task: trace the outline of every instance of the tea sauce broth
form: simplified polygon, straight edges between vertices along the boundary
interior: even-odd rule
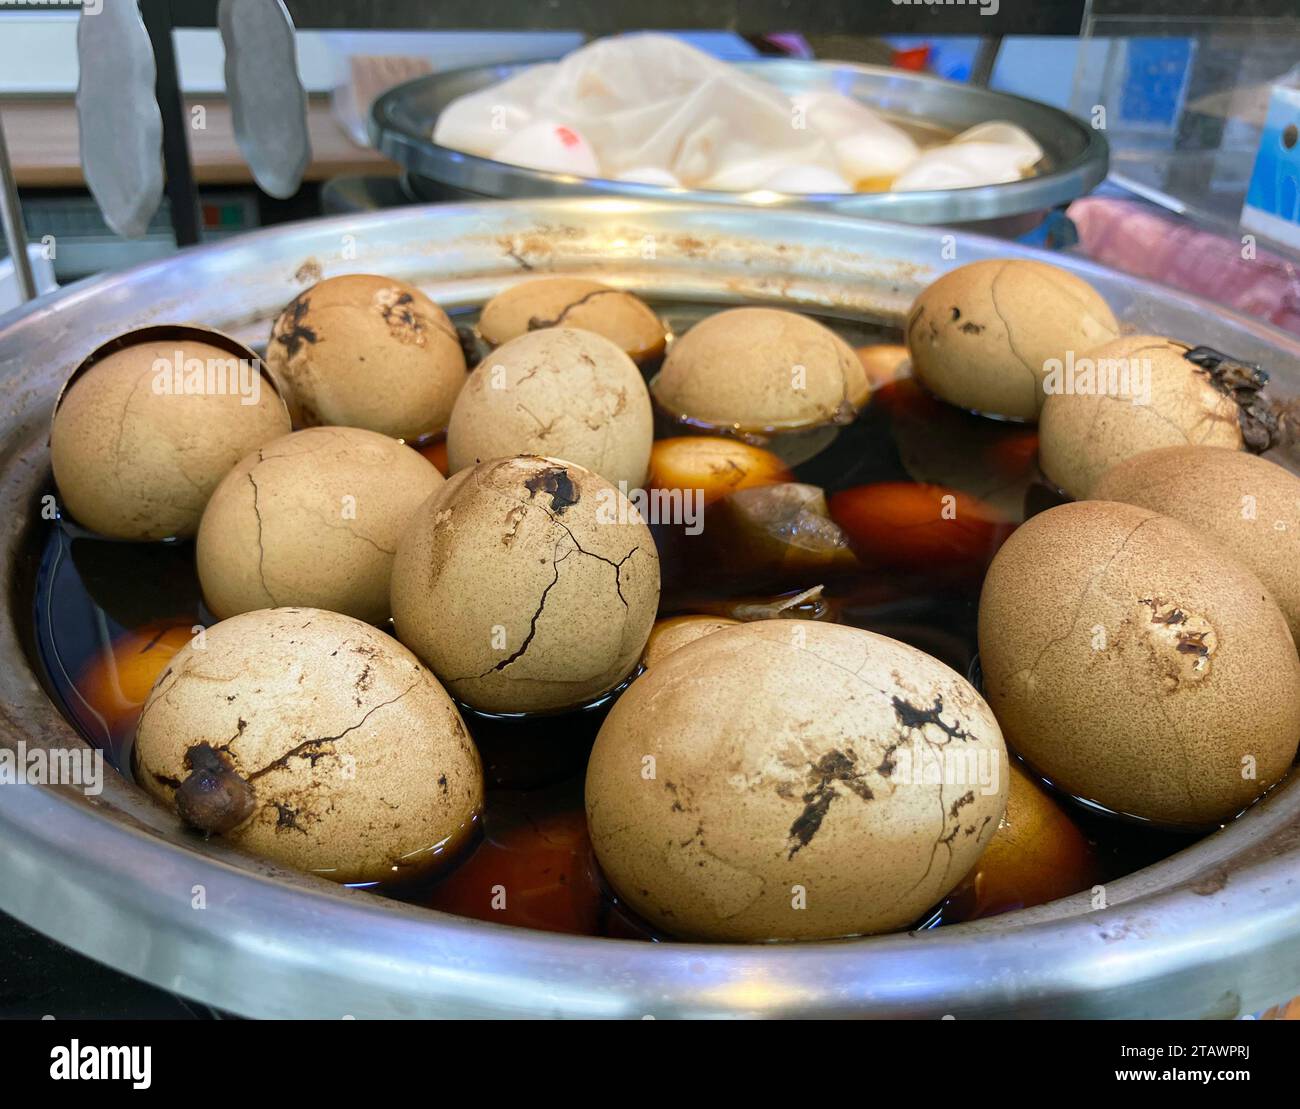
[[[827,567],[754,559],[744,537],[712,525],[723,513],[716,502],[705,508],[697,535],[679,521],[650,521],[660,556],[662,583],[659,617],[698,612],[753,618],[794,597],[788,617],[827,619],[884,634],[923,650],[976,681],[977,608],[983,573],[1001,541],[1023,518],[1060,500],[1038,475],[1034,428],[975,416],[935,401],[908,378],[879,386],[851,425],[782,434],[760,443],[786,461],[796,481],[822,487],[857,556],[856,565]],[[493,715],[459,706],[483,757],[488,794],[475,841],[433,876],[405,886],[372,887],[376,892],[460,916],[583,935],[665,940],[621,905],[601,878],[587,837],[582,793],[587,754],[617,689],[586,708],[557,715]],[[50,695],[79,733],[127,778],[136,719],[156,675],[197,630],[216,622],[201,600],[192,542],[126,543],[94,537],[64,518],[41,528],[33,613],[38,669]],[[1191,839],[1107,816],[1060,798],[1093,847],[1100,879],[1118,877],[1186,846]],[[901,341],[897,331],[871,323],[819,316],[853,347]],[[658,302],[653,305],[674,335],[722,306]],[[928,926],[970,918],[973,901],[958,891],[917,925]],[[473,332],[475,312],[454,315],[471,366],[488,351]],[[658,414],[657,439],[700,432]],[[436,461],[442,444],[435,440],[417,446]],[[641,367],[649,381],[658,362]]]

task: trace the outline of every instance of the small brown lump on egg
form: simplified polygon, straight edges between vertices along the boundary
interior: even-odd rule
[[[648,305],[634,294],[588,279],[558,276],[532,279],[513,286],[496,295],[483,308],[478,325],[480,336],[495,347],[531,331],[554,327],[574,328],[596,333],[611,341],[637,363],[658,357],[665,348],[667,333],[663,324]]]
[[[221,834],[233,844],[265,858],[341,882],[356,883],[411,878],[432,869],[467,840],[484,801],[480,759],[453,701],[411,652],[375,627],[336,613],[306,608],[282,608],[245,613],[215,625],[180,651],[161,674],[140,716],[133,758],[138,782],[199,832]]]
[[[657,403],[671,416],[706,426],[756,432],[802,428],[850,421],[869,396],[871,385],[856,352],[829,328],[805,316],[781,309],[746,307],[719,312],[694,325],[673,344],[650,388]]]
[[[1255,573],[1285,614],[1293,639],[1300,643],[1300,477],[1272,461],[1244,451],[1200,446],[1169,446],[1138,454],[1108,470],[1092,488],[1095,499],[1122,502],[1158,512],[1184,523],[1203,540],[1214,543]]]
[[[1059,787],[1111,810],[1164,824],[1201,828],[1230,818],[1282,777],[1292,763],[1300,736],[1300,663],[1282,612],[1256,576],[1182,524],[1145,509],[1111,502],[1091,501],[1053,507],[1019,527],[1001,547],[985,578],[979,609],[979,651],[986,693],[1009,744]]]
[[[686,614],[667,618],[657,621],[652,630],[642,658],[642,665],[648,669],[674,651],[725,627],[737,626],[741,621],[728,617],[703,614]]]
[[[587,704],[618,685],[635,667],[655,619],[659,593],[659,564],[653,536],[627,499],[605,479],[571,462],[547,457],[524,456],[490,461],[456,473],[419,509],[399,545],[392,576],[392,611],[397,634],[461,701],[488,712],[548,712]]]
[[[285,387],[295,427],[334,425],[359,427],[408,441],[444,429],[466,376],[466,363],[457,332],[446,313],[416,287],[392,278],[365,274],[348,274],[324,279],[297,296],[275,320],[267,350],[267,363]]]
[[[1030,421],[1036,419],[1044,403],[1043,383],[1050,360],[1065,360],[1069,351],[1079,355],[1118,336],[1118,324],[1106,301],[1084,280],[1055,266],[1032,260],[996,259],[970,263],[944,274],[919,294],[909,314],[906,335],[914,375],[937,397],[959,407],[985,414]]]
[[[210,494],[231,467],[248,452],[290,430],[286,407],[252,351],[201,341],[190,328],[179,328],[175,337],[161,335],[156,327],[145,341],[123,346],[96,359],[74,377],[55,409],[50,439],[51,461],[60,499],[73,518],[86,528],[110,538],[139,541],[193,537]]]
[[[494,351],[471,374],[453,409],[447,436],[448,463],[453,473],[487,460],[532,453],[564,458],[595,472],[614,485],[624,481],[628,490],[641,487],[647,476],[653,439],[653,415],[649,394],[640,371],[622,350],[601,335],[566,326],[525,333]]]
[[[419,505],[445,481],[433,465],[411,448],[387,436],[355,428],[322,427],[302,430],[272,441],[242,459],[219,484],[207,506],[198,533],[196,555],[199,578],[208,607],[220,619],[256,609],[295,606],[324,608],[376,624],[388,620],[391,568],[399,538]]]
[[[592,843],[604,873],[618,895],[653,925],[682,938],[729,941],[828,938],[901,929],[915,922],[968,872],[999,826],[1008,787],[1007,755],[994,715],[968,683],[942,663],[902,643],[854,627],[798,621],[764,621],[715,631],[661,658],[621,695],[601,728],[587,768],[586,805]]]
[[[1046,477],[1075,499],[1092,496],[1092,486],[1103,473],[1126,458],[1160,446],[1189,445],[1243,448],[1241,409],[1229,388],[1224,387],[1209,370],[1187,358],[1188,345],[1153,335],[1125,336],[1086,353],[1097,374],[1085,389],[1053,392],[1047,399],[1040,418],[1039,462]]]

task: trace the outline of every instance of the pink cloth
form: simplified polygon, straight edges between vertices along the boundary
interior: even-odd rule
[[[1255,259],[1243,259],[1241,239],[1201,230],[1136,203],[1107,197],[1088,197],[1073,202],[1066,213],[1078,229],[1081,251],[1094,260],[1133,275],[1153,279],[1217,302],[1300,334],[1300,271],[1294,263],[1257,247]]]

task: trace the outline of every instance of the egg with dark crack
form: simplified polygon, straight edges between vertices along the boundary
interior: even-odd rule
[[[218,835],[257,855],[340,882],[359,883],[401,880],[430,872],[468,840],[484,799],[480,759],[453,700],[415,656],[385,633],[351,617],[316,609],[283,608],[246,613],[216,624],[179,651],[159,677],[141,713],[133,755],[136,781],[198,831]]]
[[[1090,500],[1062,505],[1035,516],[1012,533],[994,559],[984,581],[979,608],[979,650],[986,694],[1011,745],[1060,789],[1117,812],[1164,824],[1202,828],[1231,818],[1284,775],[1295,757],[1300,731],[1300,664],[1283,613],[1256,576],[1182,524],[1137,506]]]
[[[569,327],[594,332],[611,341],[635,361],[640,362],[656,357],[663,352],[667,335],[665,327],[648,305],[634,294],[589,279],[561,276],[535,278],[510,287],[493,297],[483,308],[479,322],[479,332],[486,341],[497,346],[532,331],[552,327]]]
[[[655,619],[659,593],[659,562],[651,532],[627,498],[603,478],[571,462],[538,456],[491,460],[457,473],[420,507],[398,547],[392,575],[392,609],[397,636],[431,668],[458,699],[488,712],[544,712],[587,704],[616,687],[635,667]]]
[[[408,441],[444,429],[466,376],[465,357],[455,328],[445,312],[416,287],[395,279],[371,274],[347,274],[324,279],[298,295],[275,321],[267,348],[267,364],[284,387],[295,427],[337,425],[364,428]]]
[[[599,732],[589,763],[585,793],[591,839],[603,872],[619,896],[653,925],[682,938],[734,941],[829,938],[894,930],[914,923],[968,872],[996,831],[1008,789],[1007,756],[997,722],[974,688],[942,663],[904,644],[854,627],[798,621],[766,621],[717,630],[661,658],[621,695]]]

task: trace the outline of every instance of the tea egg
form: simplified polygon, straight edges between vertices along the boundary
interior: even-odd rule
[[[388,620],[391,567],[398,540],[417,508],[445,479],[428,460],[396,439],[358,428],[322,427],[302,430],[272,441],[243,459],[220,483],[208,504],[199,529],[196,550],[198,574],[207,605],[219,619],[261,608],[292,606],[324,608],[376,624]]]
[[[458,699],[481,710],[508,713],[557,711],[590,703],[617,686],[635,667],[655,619],[659,592],[659,563],[651,532],[625,496],[602,477],[569,461],[524,455],[485,462],[455,474],[421,506],[399,544],[392,574],[392,609],[397,635],[435,672]]]
[[[1183,524],[1145,509],[1111,502],[1091,501],[1058,506],[1032,518],[1008,537],[986,575],[979,606],[979,648],[986,692],[1009,744],[1059,787],[1113,811],[1168,825],[1204,827],[1229,819],[1282,777],[1291,765],[1300,737],[1300,663],[1283,614],[1257,577]]]
[[[1053,265],[1026,259],[993,259],[963,265],[939,277],[918,296],[907,319],[906,339],[915,376],[936,396],[959,407],[986,414],[1024,420],[1036,420],[1044,401],[1043,383],[1052,360],[1065,360],[1070,353],[1081,354],[1118,336],[1118,323],[1106,302],[1087,282]]]
[[[1276,463],[1245,451],[1205,446],[1168,446],[1138,454],[1109,469],[1092,487],[1094,498],[1131,504],[1180,520],[1203,540],[1216,544],[1257,576],[1284,612],[1293,638],[1300,643],[1300,477]]]
[[[364,273],[330,277],[305,290],[286,307],[274,324],[267,352],[267,363],[285,387],[295,426],[337,425],[363,428],[401,439],[416,439],[444,428],[465,378],[466,364],[457,332],[445,312],[414,286],[391,278]]]
[[[642,664],[646,669],[660,661],[672,652],[720,629],[738,625],[740,621],[728,617],[703,614],[686,614],[667,618],[657,621],[652,630],[642,658]]]
[[[656,401],[670,415],[703,425],[753,431],[776,430],[850,422],[871,391],[867,375],[854,350],[824,325],[797,313],[779,309],[748,307],[719,312],[694,325],[674,343],[650,388]]]
[[[340,882],[357,883],[404,879],[429,871],[467,841],[484,801],[480,759],[453,701],[413,654],[381,630],[344,615],[310,608],[280,608],[246,613],[218,623],[178,652],[158,679],[141,714],[134,751],[137,782],[201,832],[218,834],[254,854]]]
[[[637,489],[645,482],[653,439],[653,411],[644,380],[632,360],[613,342],[593,332],[568,326],[527,332],[499,347],[474,370],[456,403],[447,433],[448,462],[453,473],[481,462],[520,454],[545,453],[590,469],[611,483]]]
[[[511,287],[493,297],[483,308],[478,325],[480,336],[495,347],[531,331],[551,327],[566,327],[595,332],[611,341],[638,363],[663,353],[667,335],[664,325],[646,303],[632,293],[586,279],[558,276],[533,279]]]
[[[618,895],[651,924],[682,938],[736,941],[827,938],[900,929],[914,923],[968,872],[996,831],[1008,789],[1007,756],[997,721],[973,688],[937,660],[894,640],[852,627],[801,621],[765,621],[717,630],[657,661],[622,694],[599,731],[588,765],[585,794],[591,840],[604,874]]]
[[[253,353],[212,332],[214,342],[202,341],[200,329],[177,328],[174,337],[154,328],[138,343],[125,336],[96,351],[71,380],[55,409],[50,438],[51,462],[59,497],[66,511],[82,526],[110,538],[139,541],[193,537],[211,491],[237,461],[252,449],[290,431],[287,407]]]
[[[1055,392],[1047,398],[1040,421],[1039,465],[1050,480],[1073,498],[1089,497],[1096,480],[1111,467],[1132,456],[1161,446],[1184,445],[1242,448],[1241,410],[1229,389],[1221,388],[1210,371],[1186,358],[1189,346],[1160,336],[1142,335],[1121,338],[1086,353],[1097,374],[1087,389],[1081,389],[1076,378],[1072,391]]]

